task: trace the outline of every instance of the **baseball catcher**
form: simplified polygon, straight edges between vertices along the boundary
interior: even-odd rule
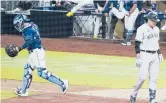
[[[27,48],[27,49],[29,53],[29,57],[28,61],[25,65],[24,67],[24,71],[23,82],[21,88],[17,88],[17,89],[14,93],[19,96],[28,96],[28,89],[30,86],[32,79],[33,75],[32,74],[33,71],[36,67],[39,76],[44,79],[48,80],[50,82],[57,84],[61,89],[63,93],[67,93],[66,92],[68,88],[68,80],[63,80],[49,72],[46,68],[45,57],[45,51],[42,46],[40,38],[39,30],[37,25],[30,21],[32,20],[28,19],[26,15],[18,14],[14,19],[13,23],[16,29],[20,32],[22,32],[22,35],[24,39],[24,43],[22,46],[18,47],[10,44],[11,45],[7,45],[5,49],[8,56],[13,57],[17,56],[20,51]]]

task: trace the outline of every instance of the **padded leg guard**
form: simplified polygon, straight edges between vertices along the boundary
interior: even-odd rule
[[[23,81],[21,89],[23,92],[27,92],[25,91],[30,87],[32,80],[32,73],[33,69],[32,69],[30,64],[26,64],[24,68],[24,74]]]
[[[131,41],[132,33],[133,35],[133,30],[127,30],[126,35],[126,41],[129,42]]]
[[[40,68],[42,67],[36,69],[38,70],[38,75],[44,79],[45,79],[60,86],[61,87],[64,83],[61,79],[52,74],[45,69],[47,68]]]
[[[154,101],[156,97],[156,90],[149,89],[149,102],[152,103],[152,101]]]

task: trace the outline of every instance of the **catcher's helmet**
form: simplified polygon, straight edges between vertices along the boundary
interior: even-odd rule
[[[32,20],[28,19],[28,17],[27,16],[22,14],[17,14],[19,15],[16,15],[13,21],[14,27],[20,32],[22,32],[23,28],[24,28],[23,23],[26,22],[30,22]]]

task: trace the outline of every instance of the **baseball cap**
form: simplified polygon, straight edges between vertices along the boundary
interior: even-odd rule
[[[157,14],[153,12],[149,12],[147,16],[148,19],[156,23],[160,21],[158,18],[158,15]]]

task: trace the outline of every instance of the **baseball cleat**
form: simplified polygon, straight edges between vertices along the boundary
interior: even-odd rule
[[[64,83],[61,87],[63,95],[64,94],[67,92],[69,83],[68,80],[63,80]]]
[[[131,42],[127,42],[125,41],[121,43],[121,45],[126,46],[130,46],[131,44]]]
[[[164,31],[165,29],[166,31],[166,25],[165,25],[160,29]]]
[[[28,96],[28,92],[27,90],[24,94],[23,91],[19,88],[17,87],[16,91],[14,91],[15,94],[22,97]]]
[[[95,35],[94,34],[93,38],[96,39],[99,37]]]
[[[154,99],[150,102],[148,103],[159,103]]]
[[[136,103],[136,97],[130,96],[130,103]]]

